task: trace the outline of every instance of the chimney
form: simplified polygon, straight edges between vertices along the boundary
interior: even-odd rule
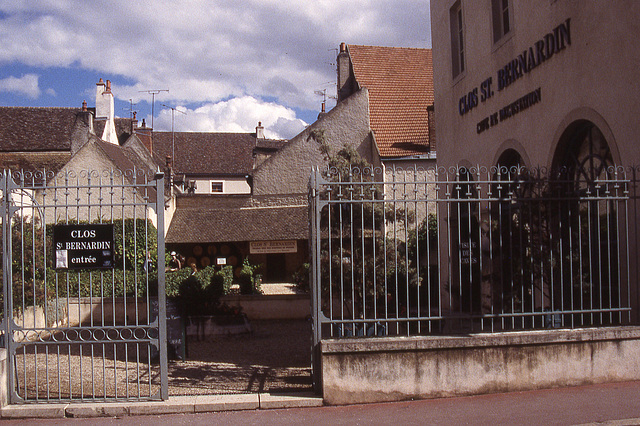
[[[90,111],[88,110],[86,100],[83,100],[82,105],[81,114],[80,112],[79,116],[84,124],[88,128],[89,132],[94,133],[92,115]]]
[[[256,138],[259,139],[263,139],[265,138],[264,133],[264,128],[261,123],[262,122],[258,122],[258,126],[256,128]]]
[[[144,118],[143,118],[141,126],[134,129],[134,131],[142,142],[146,147],[151,155],[153,155],[153,144],[152,129],[146,127],[146,122]],[[135,121],[135,114],[134,119]],[[137,125],[137,120],[136,123]]]
[[[173,195],[174,177],[173,169],[172,158],[169,154],[165,158],[166,163],[165,170],[165,175],[169,177],[167,184],[170,189],[171,194]]]
[[[323,101],[321,105],[321,111],[318,115],[317,119],[319,120],[320,119],[326,115],[326,105],[324,101]]]
[[[101,137],[102,140],[118,145],[119,143],[115,127],[114,100],[113,94],[111,91],[111,81],[107,79],[106,86],[101,77],[97,84],[96,99],[96,119],[105,120],[104,132]]]
[[[434,104],[427,106],[427,112],[428,114],[427,121],[429,140],[429,149],[431,153],[436,153],[436,138],[435,119]]]
[[[350,58],[347,49],[346,43],[342,42],[340,45],[340,49],[337,58],[337,77],[338,103],[352,94],[352,88],[351,90],[352,83]]]

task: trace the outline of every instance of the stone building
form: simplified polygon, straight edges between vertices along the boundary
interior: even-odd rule
[[[431,16],[434,72],[435,109],[438,113],[438,165],[447,168],[458,165],[470,170],[486,170],[491,178],[503,178],[511,171],[510,179],[518,179],[518,165],[543,174],[551,183],[546,194],[575,197],[572,203],[557,211],[551,222],[559,224],[554,236],[559,248],[572,252],[572,257],[554,257],[556,275],[548,274],[563,283],[566,295],[549,298],[554,281],[541,285],[536,303],[545,309],[558,309],[573,287],[586,285],[604,289],[588,303],[597,308],[627,305],[631,312],[627,320],[638,321],[637,268],[633,267],[638,255],[637,212],[627,209],[637,198],[634,181],[640,156],[635,139],[640,129],[636,116],[640,108],[635,91],[640,54],[640,47],[637,42],[640,3],[633,1],[603,2],[594,0],[532,1],[495,0],[483,2],[456,0],[431,1]],[[576,248],[586,241],[601,241],[589,250]],[[601,198],[618,194],[626,198],[593,200],[594,194]],[[465,179],[480,180],[482,175],[471,172]],[[489,214],[486,203],[476,215]],[[606,294],[620,292],[619,301]],[[591,201],[578,203],[579,197],[587,197]],[[499,218],[510,221],[512,216],[502,214]],[[607,181],[620,183],[608,187]]]
[[[443,144],[438,153],[438,165],[518,165],[549,167],[564,165],[569,161],[584,161],[588,145],[606,165],[636,165],[640,163],[640,154],[633,141],[640,125],[636,119],[638,104],[634,88],[638,66],[637,19],[640,14],[640,4],[634,1],[604,2],[585,0],[515,2],[511,0],[479,2],[448,0],[431,2],[435,97],[435,108],[438,112],[438,135]]]

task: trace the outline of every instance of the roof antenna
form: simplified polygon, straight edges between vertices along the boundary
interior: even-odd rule
[[[128,108],[123,108],[123,110],[128,110],[129,112],[129,118],[133,119],[135,115],[138,111],[133,109],[133,106],[138,104],[137,103],[133,103],[132,99],[129,99],[130,105],[130,107]]]
[[[174,166],[174,170],[176,165],[177,164],[175,156],[175,143],[174,122],[174,115],[175,111],[177,111],[185,115],[187,115],[187,113],[183,111],[178,110],[177,108],[168,106],[169,105],[161,104],[165,107],[171,109],[172,113],[172,123],[171,127],[172,135],[172,158]]]
[[[153,124],[154,120],[154,113],[155,95],[160,93],[161,92],[169,92],[169,90],[167,89],[152,89],[148,90],[143,90],[139,91],[139,93],[143,92],[148,93],[152,95],[152,123],[151,128],[153,129],[154,128]]]

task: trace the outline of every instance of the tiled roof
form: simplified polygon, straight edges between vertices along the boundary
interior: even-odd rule
[[[0,107],[0,151],[8,152],[27,151],[69,151],[71,147],[71,135],[75,125],[77,114],[81,112],[80,108],[30,107]]]
[[[365,87],[369,90],[371,127],[374,132],[380,154],[384,158],[423,154],[429,151],[429,140],[427,107],[433,103],[433,73],[431,49],[404,48],[348,45],[347,49],[352,64],[354,76],[360,87]]]
[[[279,240],[307,239],[309,230],[308,223],[308,206],[292,206],[290,207],[246,208],[227,210],[197,209],[177,209],[174,215],[166,237],[166,243],[198,243]]]
[[[256,139],[256,149],[263,151],[277,151],[284,147],[287,144],[288,140],[270,139]]]
[[[44,170],[57,173],[71,158],[71,154],[68,150],[67,152],[0,152],[0,169],[7,169],[15,171],[24,171],[35,172]]]
[[[250,173],[253,167],[253,149],[256,144],[255,134],[247,133],[211,133],[189,132],[175,132],[175,157],[173,161],[175,173],[180,174],[212,174],[237,175]],[[172,132],[153,132],[153,146],[154,154],[161,159],[165,159],[167,155],[172,156]]]

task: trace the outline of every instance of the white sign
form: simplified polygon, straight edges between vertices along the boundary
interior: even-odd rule
[[[297,253],[297,240],[286,240],[284,241],[254,241],[250,242],[250,253],[253,254],[284,253]]]

